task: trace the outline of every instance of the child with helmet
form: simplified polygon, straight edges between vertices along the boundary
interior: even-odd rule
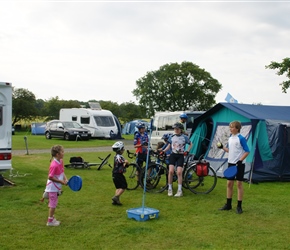
[[[184,130],[183,124],[182,124],[178,122],[173,125],[174,130],[174,134],[173,135],[169,137],[168,142],[169,143],[165,149],[162,151],[165,152],[171,148],[172,151],[169,158],[169,164],[168,185],[168,196],[173,196],[173,193],[172,187],[174,171],[175,166],[177,166],[178,187],[178,191],[177,192],[174,196],[179,197],[183,196],[182,187],[182,181],[183,183],[182,175],[184,163],[184,155],[187,155],[190,150],[192,146],[192,143],[187,136],[182,133],[183,128]],[[189,146],[187,150],[188,151],[185,151],[185,147],[187,143]]]
[[[114,184],[116,188],[115,194],[112,198],[112,204],[115,205],[123,205],[120,201],[120,197],[124,192],[127,188],[127,182],[125,177],[123,173],[126,171],[126,167],[130,164],[127,160],[126,161],[122,155],[125,151],[124,144],[122,141],[117,141],[119,142],[114,143],[112,147],[113,151],[117,153],[116,154],[114,158],[114,166],[112,172],[112,177]]]
[[[139,131],[135,132],[134,139],[134,148],[136,148],[137,162],[137,163],[141,168],[144,162],[146,162],[148,150],[148,145],[149,139],[148,134],[145,130],[145,124],[141,122],[140,122],[136,124],[136,127],[139,129],[137,130]]]
[[[188,117],[186,113],[182,113],[179,117],[180,118],[180,122],[183,126],[184,127],[182,132],[186,135],[188,135],[186,131],[187,129],[186,125]]]

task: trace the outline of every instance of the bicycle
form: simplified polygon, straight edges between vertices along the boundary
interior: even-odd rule
[[[202,159],[203,155],[197,160],[194,160],[194,154],[190,154],[186,156],[182,175],[183,175],[183,181],[182,186],[188,189],[192,192],[196,194],[207,194],[211,192],[215,188],[217,181],[217,176],[215,170],[211,167],[209,163]],[[162,192],[168,188],[168,167],[166,163],[165,164],[165,159],[159,156],[161,164],[156,162],[152,163],[148,166],[148,172],[150,169],[150,174],[147,175],[146,191],[151,192],[158,193]],[[177,177],[176,168],[175,169],[173,177],[173,182],[177,181]],[[199,171],[197,171],[199,167],[203,167],[204,169],[203,175],[200,175]],[[144,181],[145,175],[143,170],[141,179]],[[141,180],[141,186],[143,182]],[[147,185],[149,181],[150,185]]]
[[[168,173],[169,171],[167,163],[166,165],[166,160],[164,155],[161,155],[155,152],[151,152],[158,160],[159,161],[151,162],[148,166],[146,180],[146,191],[151,192],[157,193],[161,193],[162,192],[168,188]],[[188,165],[189,167],[188,162],[195,156],[190,154],[190,155],[186,156],[185,159],[183,171],[183,181],[182,186],[187,189],[189,189],[188,188],[185,182],[185,175]],[[144,188],[145,171],[143,170],[140,182],[142,187]],[[177,177],[177,167],[176,165],[174,172],[173,178],[173,182],[176,182],[178,178]]]
[[[141,167],[137,164],[137,160],[136,153],[133,153],[128,150],[127,151],[128,158],[132,159],[136,159],[134,161],[129,164],[126,168],[126,172],[124,174],[125,178],[126,176],[127,184],[127,190],[135,190],[140,184],[140,174],[142,171],[142,167]]]
[[[209,162],[207,162],[203,159],[203,155],[201,155],[197,161],[190,161],[187,170],[186,169],[184,180],[187,186],[190,191],[196,194],[207,194],[211,192],[215,187],[217,183],[217,178],[216,171],[210,166]]]

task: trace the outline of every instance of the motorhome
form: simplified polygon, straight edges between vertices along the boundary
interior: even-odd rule
[[[114,137],[118,132],[118,127],[115,121],[114,116],[111,111],[102,109],[98,103],[89,103],[91,108],[64,108],[60,110],[59,120],[66,121],[75,121],[81,124],[85,128],[89,129],[91,133],[91,137],[96,138],[105,138],[109,139]]]
[[[187,114],[188,117],[186,125],[186,133],[191,136],[191,132],[194,121],[193,120],[205,112],[203,111],[175,111],[173,112],[157,112],[154,117],[153,120],[151,131],[151,145],[154,149],[156,147],[158,142],[163,141],[162,139],[161,139],[164,134],[169,133],[173,134],[174,131],[172,127],[175,123],[180,121],[180,115],[184,113]]]
[[[12,166],[12,124],[11,126],[12,120],[12,83],[0,82],[0,172],[2,171],[11,170]]]

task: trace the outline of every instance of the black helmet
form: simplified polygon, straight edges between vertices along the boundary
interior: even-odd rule
[[[178,128],[182,130],[184,129],[184,127],[182,123],[178,122],[174,124],[173,127],[174,128]]]
[[[145,128],[145,124],[142,122],[138,122],[136,125],[136,126],[138,129],[143,128]]]

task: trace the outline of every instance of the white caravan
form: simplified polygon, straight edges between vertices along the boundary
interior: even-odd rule
[[[12,166],[11,162],[12,154],[12,84],[10,83],[0,82],[0,172],[2,171],[11,170]]]
[[[151,139],[151,145],[154,149],[156,147],[158,142],[162,142],[163,140],[161,139],[163,135],[169,133],[173,134],[174,130],[172,127],[175,123],[180,121],[180,117],[179,116],[184,113],[186,113],[188,117],[186,125],[186,131],[188,135],[191,135],[191,132],[194,121],[193,120],[205,112],[203,111],[176,111],[174,112],[157,112],[154,117],[153,119]]]
[[[60,110],[59,120],[64,121],[76,121],[82,125],[85,128],[89,129],[91,133],[91,137],[98,138],[106,138],[108,139],[117,134],[118,134],[118,128],[113,115],[111,111],[107,110],[101,109],[100,105],[95,103],[90,103],[90,109],[82,108],[72,108],[68,109],[64,108]]]

